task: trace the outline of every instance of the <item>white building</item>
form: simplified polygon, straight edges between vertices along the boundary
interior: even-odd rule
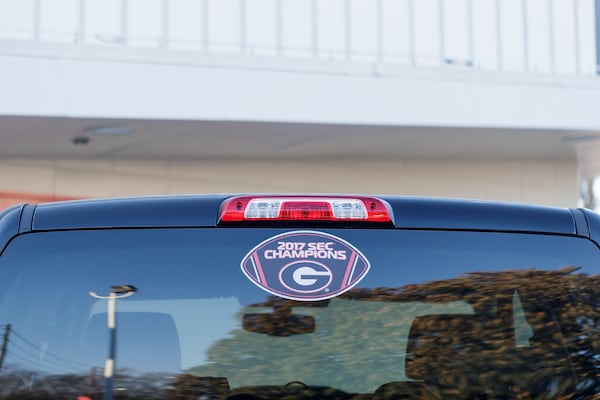
[[[600,174],[600,83],[597,74],[594,0],[23,0],[0,0],[0,198],[5,204],[17,200],[178,193],[250,192],[355,192],[463,197],[577,206],[580,184]]]

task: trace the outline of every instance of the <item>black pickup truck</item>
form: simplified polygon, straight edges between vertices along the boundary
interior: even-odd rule
[[[375,196],[297,195],[238,195],[158,197],[92,200],[17,206],[0,213],[0,399],[454,399],[600,399],[600,216],[587,210],[460,200]]]

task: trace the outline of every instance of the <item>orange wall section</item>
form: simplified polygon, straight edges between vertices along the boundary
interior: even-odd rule
[[[69,200],[74,200],[78,198],[63,196],[38,194],[15,192],[6,192],[0,191],[0,210],[9,207],[13,205],[25,203],[29,204],[33,204],[49,202]]]

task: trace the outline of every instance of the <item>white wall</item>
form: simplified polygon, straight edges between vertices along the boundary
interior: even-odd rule
[[[594,78],[547,78],[466,71],[458,69],[395,68],[353,63],[288,63],[270,58],[210,58],[186,54],[126,49],[97,49],[39,45],[11,47],[0,41],[0,77],[2,84],[0,115],[35,115],[40,116],[238,121],[301,122],[384,125],[483,127],[581,130],[600,130],[600,114],[596,110],[600,100],[600,81]]]
[[[363,0],[56,0],[2,0],[0,4],[0,38],[99,46],[126,46],[144,48],[167,48],[206,53],[238,53],[318,60],[351,60],[420,66],[461,65],[474,69],[512,71],[537,74],[595,75],[594,20],[594,0],[588,0]]]

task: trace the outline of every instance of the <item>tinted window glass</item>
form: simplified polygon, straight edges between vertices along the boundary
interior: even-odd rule
[[[439,398],[507,398],[532,395],[550,398],[576,393],[579,397],[597,391],[598,345],[598,249],[588,240],[562,236],[491,233],[383,230],[327,230],[359,252],[371,267],[352,289],[321,301],[300,301],[275,295],[280,290],[295,293],[283,271],[277,276],[282,286],[264,288],[241,270],[240,264],[255,246],[285,230],[265,229],[165,229],[34,233],[14,239],[0,260],[0,331],[4,340],[0,377],[0,392],[3,398],[23,396],[47,398],[84,395],[98,399],[104,389],[103,373],[109,352],[108,301],[90,296],[90,291],[107,296],[112,285],[133,285],[139,290],[132,296],[117,302],[114,394],[122,398],[206,398],[242,395],[269,398],[398,398],[403,395]],[[297,283],[310,286],[330,279],[331,265],[321,260],[306,271],[293,264],[288,270]]]

